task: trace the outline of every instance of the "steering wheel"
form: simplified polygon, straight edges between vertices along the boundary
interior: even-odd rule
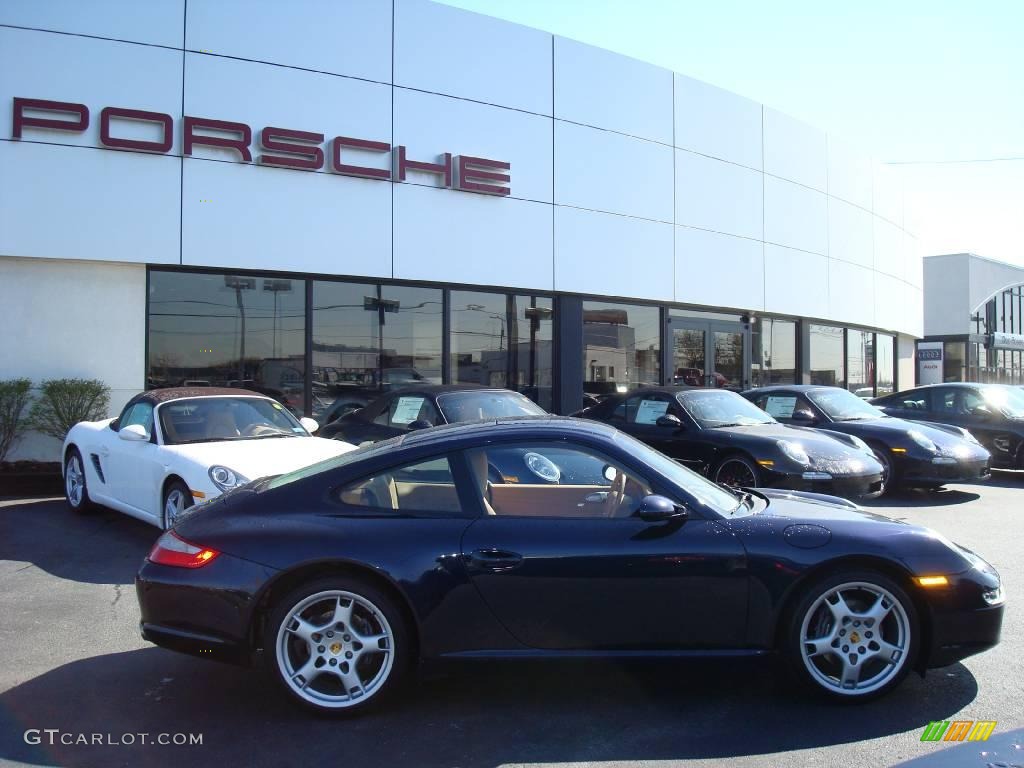
[[[254,437],[263,434],[271,434],[281,432],[277,428],[265,423],[254,423],[247,426],[241,430],[241,436]]]

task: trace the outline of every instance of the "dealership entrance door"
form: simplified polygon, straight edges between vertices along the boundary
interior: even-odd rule
[[[664,345],[666,379],[667,383],[716,388],[745,389],[750,386],[750,331],[743,323],[721,320],[704,321],[688,317],[668,317],[668,344]]]

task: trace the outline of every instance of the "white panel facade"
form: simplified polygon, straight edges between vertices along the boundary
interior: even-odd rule
[[[766,242],[821,254],[827,254],[828,244],[828,216],[826,195],[804,186],[770,176],[764,175],[764,238]]]
[[[394,244],[394,278],[552,290],[552,208],[548,205],[528,201],[503,199],[492,196],[429,188],[406,184],[395,187]]]
[[[875,215],[883,218],[897,226],[903,226],[904,211],[903,198],[903,192],[904,186],[902,177],[897,169],[892,166],[883,164],[875,164],[873,171],[873,211]]]
[[[550,203],[552,199],[552,118],[422,92],[396,89],[394,108],[395,144],[407,145],[407,158],[437,163],[439,153],[446,151],[511,163],[511,196],[518,198]],[[428,174],[415,174],[410,173],[409,179],[432,187],[440,183],[440,179]]]
[[[814,318],[825,318],[829,316],[828,287],[828,259],[822,256],[766,243],[764,247],[765,299],[764,311],[769,312],[801,315]]]
[[[865,301],[865,297],[871,295],[874,287],[874,274],[870,268],[829,258],[829,303],[828,318],[856,325],[871,326],[875,325],[875,314],[872,302]]]
[[[673,219],[673,149],[669,147],[607,131],[555,121],[555,202],[559,204],[656,220],[671,223]]]
[[[764,245],[758,241],[685,227],[675,227],[675,298],[677,302],[699,304],[716,307],[730,307],[760,311],[764,309],[765,272]]]
[[[424,0],[396,0],[394,30],[394,83],[398,85],[549,115],[552,111],[552,36],[547,33]]]
[[[758,240],[763,239],[763,174],[748,168],[682,150],[675,150],[675,223]]]
[[[873,217],[869,212],[841,200],[830,198],[828,202],[828,219],[829,257],[869,268],[874,266],[873,235]]]
[[[904,279],[908,284],[918,288],[923,288],[923,261],[921,253],[919,240],[908,232],[903,232],[903,248],[905,272]]]
[[[391,87],[380,84],[252,62],[200,54],[188,53],[185,64],[185,113],[192,116],[247,123],[254,133],[251,151],[254,161],[258,161],[261,130],[267,126],[325,134],[325,166],[329,165],[329,150],[326,144],[336,135],[391,143]],[[240,159],[236,150],[196,145],[191,156],[236,162]],[[351,159],[354,164],[388,168],[389,156],[385,153],[359,153],[359,159]]]
[[[182,188],[182,249],[186,265],[311,272],[391,277],[391,187],[387,182],[289,170],[265,168],[256,165],[188,158],[184,162],[184,178]]]
[[[169,264],[179,262],[179,220],[180,160],[172,157],[74,147],[57,147],[41,144],[0,141],[0,164],[6,183],[0,185],[0,255]]]
[[[673,225],[596,212],[562,207],[555,207],[555,290],[629,297],[643,296],[671,302],[673,296],[673,281],[664,279],[673,271]],[[628,268],[618,269],[605,268],[608,263],[629,264]]]
[[[385,82],[391,82],[391,36],[392,14],[391,3],[378,0],[305,0],[300,4],[255,4],[248,0],[188,0],[186,48],[191,50]]]
[[[82,132],[25,126],[21,140],[100,147],[100,113],[107,106],[165,113],[178,122],[181,116],[182,80],[181,74],[182,52],[161,48],[75,36],[0,27],[0,96],[4,100],[0,109],[0,138],[12,138],[12,97],[49,100],[84,104],[89,109],[89,127]],[[136,124],[126,121],[112,121],[113,136],[135,139],[158,140],[162,137],[156,124]],[[40,113],[39,117],[72,121],[73,116],[58,113]],[[172,151],[178,151],[179,142],[176,130]],[[0,22],[5,18],[0,9]]]
[[[672,144],[673,122],[672,94],[673,72],[641,61],[561,37],[554,37],[554,99],[555,117],[665,143]]]
[[[829,135],[828,140],[828,193],[833,196],[871,212],[872,204],[873,166],[868,156],[856,150],[844,141]]]
[[[183,43],[183,31],[185,0],[90,0],[87,12],[82,14],[83,0],[4,0],[0,15],[0,23],[25,27],[180,48]]]
[[[906,322],[912,313],[911,309],[907,306],[909,297],[910,287],[902,281],[880,273],[874,272],[874,296],[875,326],[880,328],[898,330],[906,328]]]
[[[902,305],[904,312],[901,322],[897,327],[902,328],[914,336],[919,337],[923,335],[923,324],[924,302],[922,290],[908,285],[905,290],[906,299]]]
[[[763,168],[762,151],[762,105],[706,83],[676,73],[674,81],[675,146],[759,170]]]
[[[903,233],[899,228],[885,220],[875,218],[873,224],[874,254],[874,267],[877,272],[903,279],[906,275],[905,260],[903,246]]]
[[[827,145],[825,133],[778,111],[766,107],[764,114],[763,138],[764,144],[764,172],[769,174],[801,184],[822,192],[827,191]]]

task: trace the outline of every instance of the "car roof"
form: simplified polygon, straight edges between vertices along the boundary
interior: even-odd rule
[[[803,384],[777,384],[748,389],[740,394],[749,395],[785,390],[787,391],[806,392],[819,390],[842,389],[842,387],[831,385]]]
[[[569,435],[611,437],[618,433],[615,428],[600,422],[563,416],[539,415],[522,417],[507,417],[482,421],[454,423],[411,432],[395,438],[394,445],[403,447],[426,446],[436,443],[475,437],[483,435],[495,439],[513,438],[527,434],[533,435],[549,433],[553,436],[564,437]]]
[[[175,388],[165,388],[150,390],[142,393],[135,398],[136,402],[149,402],[155,405],[161,403],[188,398],[221,396],[254,397],[266,399],[272,399],[265,395],[255,391],[238,388],[222,387],[179,387]]]

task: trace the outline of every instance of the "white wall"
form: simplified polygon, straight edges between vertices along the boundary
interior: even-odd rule
[[[905,231],[903,183],[896,169],[877,164],[842,141],[758,103],[650,64],[539,31],[423,0],[302,0],[286,14],[257,13],[246,0],[190,0],[186,18],[183,0],[99,0],[93,3],[10,1],[1,5],[0,50],[0,159],[7,183],[0,190],[0,255],[96,261],[199,265],[503,285],[774,312],[920,335],[922,274],[915,237]],[[182,114],[246,122],[257,132],[266,125],[405,144],[412,159],[433,160],[443,151],[511,162],[511,195],[505,199],[439,189],[430,175],[413,174],[404,185],[238,163],[232,152],[202,147],[182,160]],[[175,119],[175,144],[166,156],[98,149],[98,115],[104,105],[163,111]],[[94,121],[84,133],[29,128],[20,142],[11,139],[11,100],[15,96],[87,103]],[[125,124],[119,130],[150,133],[153,126]],[[387,167],[386,155],[363,160]]]
[[[0,378],[31,378],[35,384],[50,378],[96,378],[111,387],[110,415],[115,415],[131,397],[144,388],[146,287],[146,267],[138,264],[100,264],[49,259],[0,258],[0,299],[4,320],[4,342],[0,347]],[[7,458],[59,461],[59,445],[55,439],[31,434]]]

